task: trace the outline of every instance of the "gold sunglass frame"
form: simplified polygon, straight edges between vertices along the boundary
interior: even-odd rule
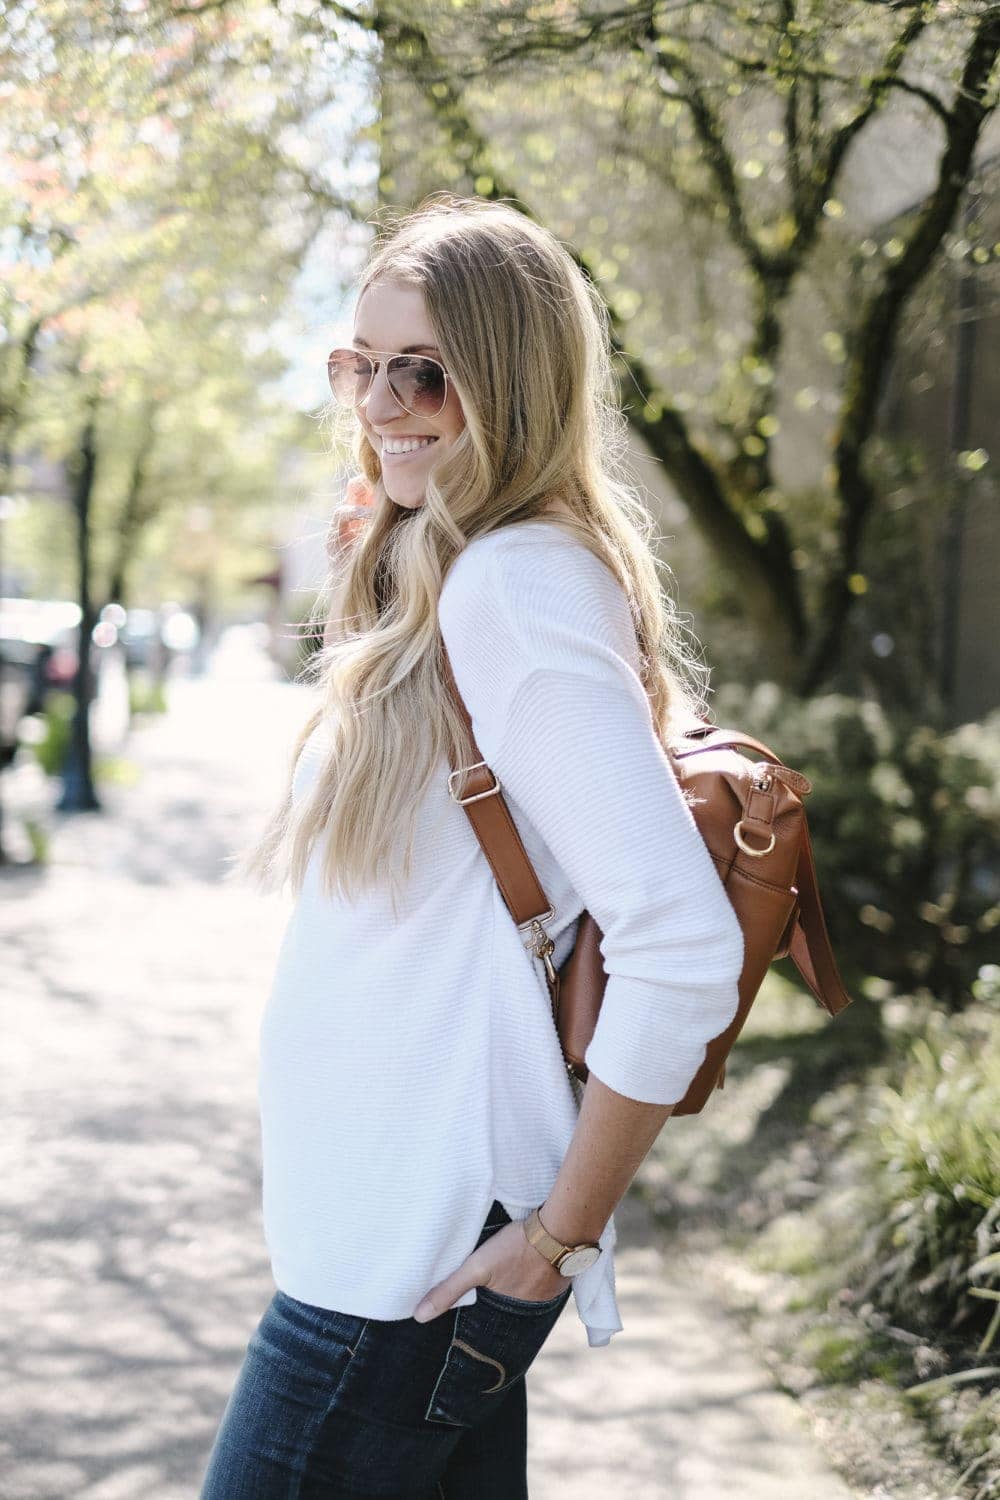
[[[358,410],[368,399],[380,364],[385,363],[387,385],[396,403],[405,411],[417,417],[432,418],[440,414],[447,402],[450,380],[447,370],[442,363],[431,356],[417,353],[404,354],[399,352],[358,349],[348,346],[340,346],[331,351],[327,359],[328,382],[335,401],[340,405],[348,409]],[[444,392],[441,406],[434,412],[415,412],[400,399],[391,382],[391,368],[394,360],[422,360],[435,366],[441,371],[444,382]],[[366,358],[371,366],[371,376],[361,398],[351,403],[342,401],[334,389],[333,376],[333,362],[337,355],[348,355]]]

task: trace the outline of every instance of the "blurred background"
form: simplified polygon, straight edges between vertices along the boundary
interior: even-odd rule
[[[714,719],[756,734],[814,782],[807,806],[829,927],[855,1005],[831,1026],[779,963],[704,1117],[668,1124],[636,1183],[665,1243],[694,1254],[855,1495],[1000,1497],[1000,534],[996,456],[1000,450],[1000,5],[956,0],[544,0],[530,5],[312,0],[10,0],[0,20],[0,850],[13,1157],[6,1198],[15,1275],[52,1301],[12,1335],[21,1368],[22,1465],[8,1495],[182,1495],[218,1417],[210,1401],[187,1439],[165,1429],[126,1463],[90,1450],[66,1415],[67,1391],[91,1389],[87,1363],[68,1364],[60,1399],[44,1373],[63,1307],[126,1281],[137,1296],[226,1281],[244,1301],[220,1311],[213,1401],[233,1374],[234,1340],[263,1283],[254,1197],[253,1028],[286,907],[222,885],[225,858],[270,809],[310,698],[298,675],[314,643],[303,627],[323,580],[325,527],[350,471],[321,429],[326,351],[351,331],[351,285],[384,208],[407,208],[438,189],[510,200],[552,229],[591,275],[608,308],[636,472],[656,517],[671,588],[712,666]],[[106,1387],[126,1402],[137,1372],[107,1351]],[[230,1154],[205,1168],[207,1130]]]

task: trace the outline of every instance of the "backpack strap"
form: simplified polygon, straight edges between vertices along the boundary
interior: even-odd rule
[[[803,821],[796,877],[799,906],[799,914],[789,947],[789,956],[820,1005],[833,1017],[851,1004],[851,997],[846,993],[833,955],[819,894],[815,867],[807,822]]]
[[[697,723],[694,727],[686,730],[683,735],[671,743],[671,752],[678,758],[714,749],[745,746],[755,750],[776,766],[784,764],[768,746],[744,732],[719,728],[703,723]],[[691,745],[687,741],[697,741]]]
[[[536,955],[546,959],[553,946],[540,924],[554,914],[502,794],[499,780],[486,764],[477,745],[470,715],[459,692],[445,650],[444,655],[445,676],[466,727],[475,759],[469,766],[453,768],[449,781],[449,793],[464,809],[519,931],[538,923],[532,942]]]

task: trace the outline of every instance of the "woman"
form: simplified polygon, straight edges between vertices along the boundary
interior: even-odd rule
[[[360,283],[352,344],[329,357],[334,399],[356,425],[356,454],[368,503],[334,527],[327,641],[314,659],[321,700],[297,742],[287,796],[245,864],[268,887],[290,878],[297,896],[260,1031],[264,1227],[277,1291],[253,1336],[210,1457],[201,1500],[390,1496],[400,1500],[513,1500],[526,1495],[526,1372],[572,1294],[590,1345],[605,1345],[622,1326],[614,1296],[614,1208],[715,1037],[735,1015],[743,935],[659,742],[703,709],[702,675],[657,579],[649,517],[629,486],[606,327],[596,295],[558,240],[505,205],[436,195],[376,244]],[[551,903],[552,963],[564,962],[584,908],[599,922],[608,981],[584,1089],[567,1075],[552,1018],[543,966],[514,922],[459,800],[464,782],[448,772],[476,760],[445,684],[443,645],[475,731]]]

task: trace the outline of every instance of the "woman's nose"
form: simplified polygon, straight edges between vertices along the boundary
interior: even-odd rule
[[[374,426],[385,420],[391,420],[403,409],[393,395],[387,381],[384,362],[379,363],[363,407],[369,420]]]

